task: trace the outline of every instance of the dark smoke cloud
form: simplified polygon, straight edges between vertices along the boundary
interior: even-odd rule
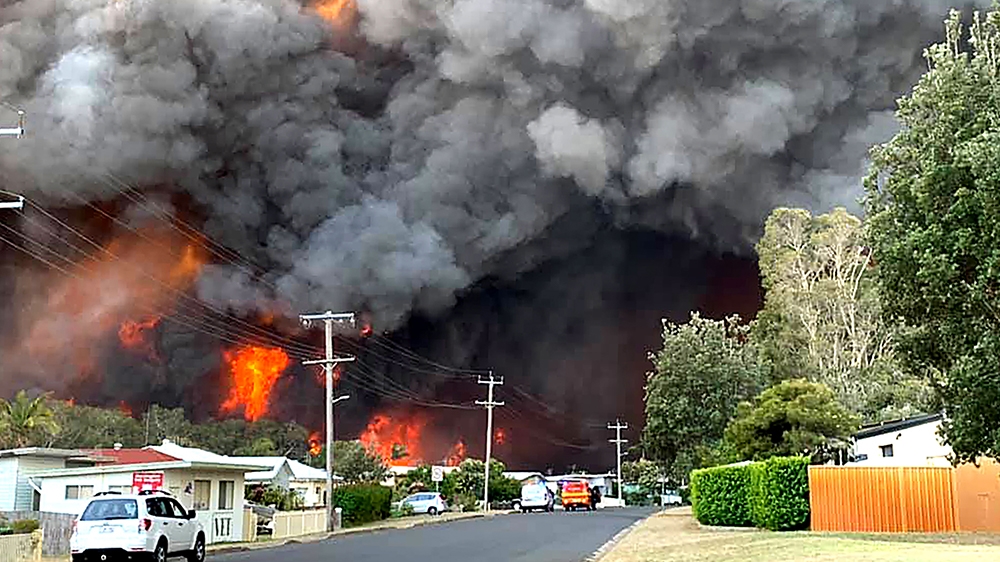
[[[331,47],[342,31],[290,0],[1,0],[0,9],[0,98],[28,109],[31,135],[0,152],[3,173],[26,194],[53,205],[115,197],[118,189],[102,180],[108,172],[144,185],[168,185],[191,196],[209,234],[252,260],[277,293],[223,263],[201,282],[203,299],[242,311],[277,298],[295,309],[365,307],[386,327],[400,324],[412,310],[439,310],[452,306],[456,292],[512,263],[527,271],[548,257],[537,252],[520,260],[507,257],[542,236],[582,198],[596,198],[623,228],[642,227],[692,237],[713,248],[745,251],[772,205],[791,203],[822,209],[834,204],[853,204],[867,146],[893,133],[892,102],[922,72],[921,48],[937,38],[949,2],[932,0],[740,0],[663,1],[659,0],[358,0],[362,45],[341,53]]]

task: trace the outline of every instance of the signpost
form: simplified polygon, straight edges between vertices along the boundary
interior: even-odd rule
[[[160,490],[163,489],[164,483],[164,473],[143,473],[133,473],[133,481],[132,486],[135,493],[146,491]]]
[[[441,491],[439,490],[440,484],[444,478],[444,471],[443,467],[439,466],[432,466],[432,481],[435,482],[436,491]]]

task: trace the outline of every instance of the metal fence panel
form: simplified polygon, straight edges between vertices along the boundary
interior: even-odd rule
[[[867,532],[948,532],[957,530],[956,499],[953,469],[934,467],[840,467],[814,466],[809,468],[811,526],[816,531]]]

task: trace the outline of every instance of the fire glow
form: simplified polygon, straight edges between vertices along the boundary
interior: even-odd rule
[[[323,445],[322,445],[319,432],[312,432],[309,437],[309,449],[308,451],[311,457],[318,457],[322,453],[323,449]]]
[[[316,12],[325,20],[339,27],[345,27],[352,24],[357,14],[357,6],[355,0],[320,0],[313,5]]]
[[[267,414],[273,388],[291,362],[288,356],[283,349],[248,345],[223,353],[231,378],[231,387],[228,399],[222,405],[222,409],[232,414],[242,405],[244,418],[254,422]]]
[[[370,421],[359,439],[365,447],[379,456],[390,466],[416,466],[426,462],[443,462],[449,466],[457,466],[466,456],[466,447],[462,439],[455,443],[442,456],[440,452],[445,450],[440,441],[438,446],[434,445],[434,440],[428,435],[426,418],[419,414],[399,415],[377,414]]]
[[[119,341],[125,349],[131,350],[146,356],[153,361],[159,361],[154,344],[148,336],[148,333],[154,330],[159,324],[161,316],[151,316],[139,321],[129,320],[124,321],[120,326],[118,332]]]

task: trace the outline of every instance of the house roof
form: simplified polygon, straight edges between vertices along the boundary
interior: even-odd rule
[[[233,457],[225,456],[201,449],[181,446],[165,439],[161,445],[147,447],[143,450],[152,450],[187,462],[195,466],[209,467],[224,470],[235,470],[245,472],[254,472],[262,470],[269,470],[273,467],[271,463],[251,462],[241,457]]]
[[[154,450],[148,449],[126,449],[99,449],[88,451],[92,454],[109,459],[112,464],[120,465],[133,464],[144,464],[162,462],[174,462],[183,460]]]
[[[863,427],[854,435],[855,439],[863,439],[903,430],[927,424],[936,423],[943,418],[943,414],[932,414],[916,416],[909,418],[872,424]]]
[[[33,456],[55,458],[90,458],[87,451],[72,449],[49,448],[39,447],[28,447],[26,448],[21,448],[4,450],[0,450],[0,458],[5,457]]]
[[[534,471],[509,471],[503,473],[505,477],[513,479],[521,482],[529,478],[537,476],[543,479],[543,480],[548,478],[540,472]]]
[[[240,460],[250,463],[268,465],[272,466],[271,470],[246,473],[246,481],[269,481],[277,477],[282,467],[288,465],[292,481],[325,481],[327,471],[311,467],[301,462],[283,457],[234,457]],[[334,479],[341,480],[336,475]]]

